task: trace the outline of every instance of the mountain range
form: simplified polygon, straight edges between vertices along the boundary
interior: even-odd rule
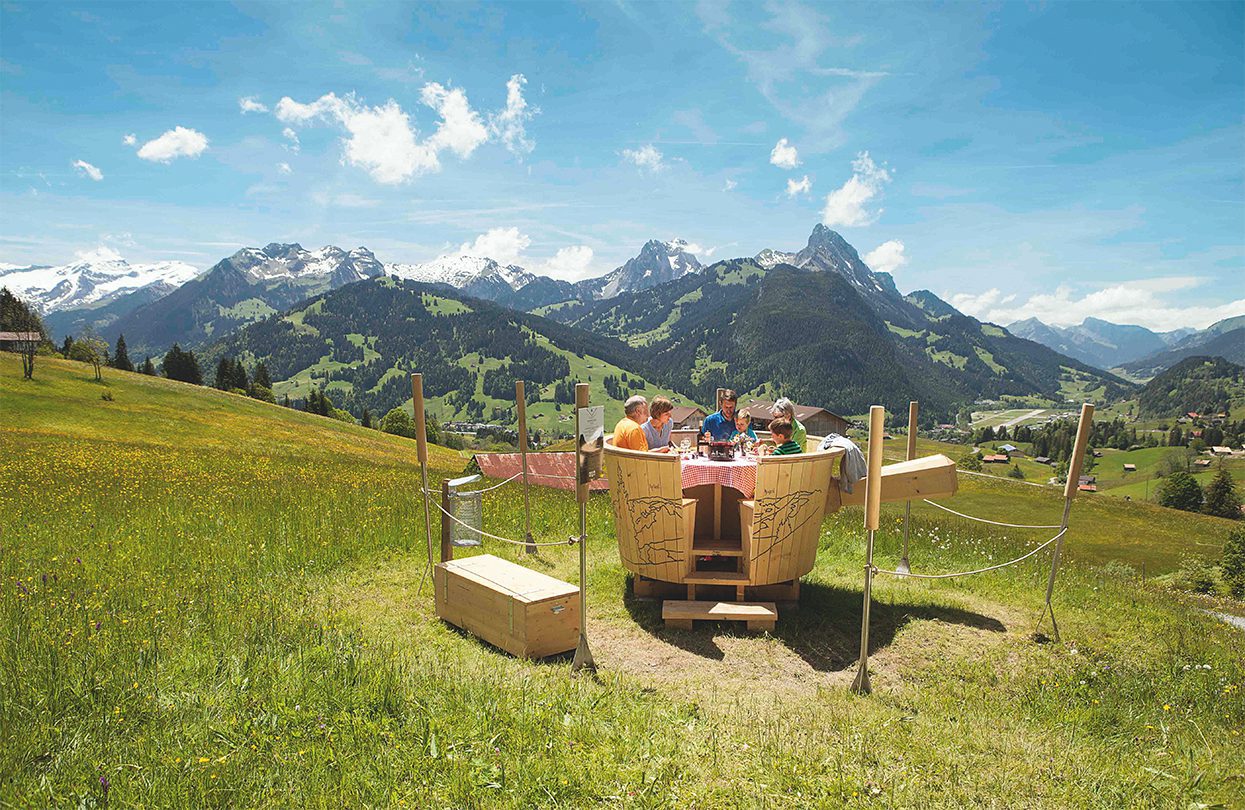
[[[1219,321],[1203,330],[1185,329],[1158,333],[1137,325],[1121,325],[1094,318],[1087,318],[1079,325],[1063,327],[1045,324],[1036,317],[1010,324],[1007,329],[1014,334],[1037,342],[1099,368],[1118,370],[1135,379],[1145,380],[1186,357],[1197,355],[1223,356],[1234,362],[1245,362],[1245,331],[1245,315]]]

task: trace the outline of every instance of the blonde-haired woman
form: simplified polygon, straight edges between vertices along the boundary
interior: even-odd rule
[[[791,441],[797,443],[802,450],[806,446],[807,432],[804,426],[796,419],[794,403],[788,398],[782,397],[775,402],[770,415],[775,419],[785,419],[792,424],[793,430]]]

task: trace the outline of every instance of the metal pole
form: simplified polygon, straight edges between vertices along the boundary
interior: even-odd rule
[[[880,521],[882,448],[882,440],[884,420],[884,408],[880,406],[870,406],[870,430],[868,444],[868,476],[866,482],[865,525],[867,537],[859,667],[851,689],[855,694],[867,694],[872,693],[868,669],[868,654],[874,539]]]
[[[903,547],[901,559],[895,570],[900,574],[910,574],[910,567],[908,557],[910,525],[911,499],[905,501],[905,506],[903,528]],[[913,460],[916,456],[916,440],[919,405],[918,401],[910,401],[908,435],[906,460]]]
[[[441,495],[443,512],[440,518],[441,527],[440,558],[441,562],[450,562],[453,558],[452,527],[450,516],[454,511],[451,504],[451,491],[449,479],[444,479],[442,483]]]
[[[431,573],[433,562],[433,551],[428,494],[426,422],[422,383],[422,373],[412,373],[411,377],[414,418],[416,424],[417,454],[421,470],[421,488],[425,521],[427,564],[424,575],[421,580],[417,593],[422,593],[423,581]]]
[[[586,537],[586,512],[590,484],[579,476],[582,460],[576,466],[576,491],[579,508],[579,536],[578,540],[580,557],[579,585],[580,589],[580,631],[579,640],[572,664],[572,673],[586,668],[595,672],[596,665],[588,645],[586,593],[587,588]],[[581,453],[579,438],[581,437],[579,420],[580,409],[588,407],[589,399],[589,384],[577,383],[575,387],[576,415],[575,436],[577,454]]]
[[[523,380],[515,380],[519,449],[521,458],[525,525],[525,532],[524,537],[527,544],[524,548],[526,554],[536,554],[538,549],[533,542],[531,529],[527,452],[527,432],[526,415],[525,384]]]
[[[1043,609],[1034,635],[1037,636],[1043,620],[1049,614],[1052,625],[1053,638],[1056,643],[1061,643],[1060,634],[1053,608],[1052,599],[1063,544],[1068,526],[1073,500],[1078,489],[1080,473],[1093,422],[1094,405],[1087,403],[1083,403],[1078,430],[1069,464],[1068,475],[1065,485],[1065,504],[1061,524],[1061,534],[1055,545]]]

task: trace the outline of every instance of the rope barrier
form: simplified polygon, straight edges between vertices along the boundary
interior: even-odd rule
[[[468,496],[486,493],[499,488],[513,481],[522,476],[522,471],[495,485],[476,490],[460,491],[451,491],[454,496]]]
[[[443,514],[463,527],[484,537],[520,546],[558,546],[573,545],[576,539],[572,538],[566,541],[556,542],[539,542],[517,541],[489,533],[469,525],[447,511],[438,503],[432,504]]]
[[[923,502],[927,504],[965,519],[971,520],[1002,527],[1021,529],[1057,529],[1064,528],[1060,525],[1037,525],[1015,524],[995,521],[966,514],[959,512],[927,499],[923,499]]]
[[[1056,535],[1049,540],[1020,557],[1010,561],[996,565],[970,571],[942,574],[932,574],[905,573],[873,567],[873,572],[896,576],[926,579],[942,579],[979,574],[1003,568],[1023,561],[1031,557],[1058,540],[1069,530],[1065,527]]]

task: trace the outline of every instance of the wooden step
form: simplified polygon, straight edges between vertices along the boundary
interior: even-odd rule
[[[667,627],[692,630],[694,620],[729,621],[745,621],[748,631],[775,630],[778,615],[777,606],[772,602],[738,602],[665,600],[663,604],[662,615]]]
[[[698,541],[693,546],[692,551],[694,555],[713,556],[722,556],[735,557],[742,556],[743,552],[739,540],[710,539],[706,538]]]
[[[696,571],[684,576],[684,582],[690,584],[725,585],[747,585],[751,582],[748,574],[731,571]]]

